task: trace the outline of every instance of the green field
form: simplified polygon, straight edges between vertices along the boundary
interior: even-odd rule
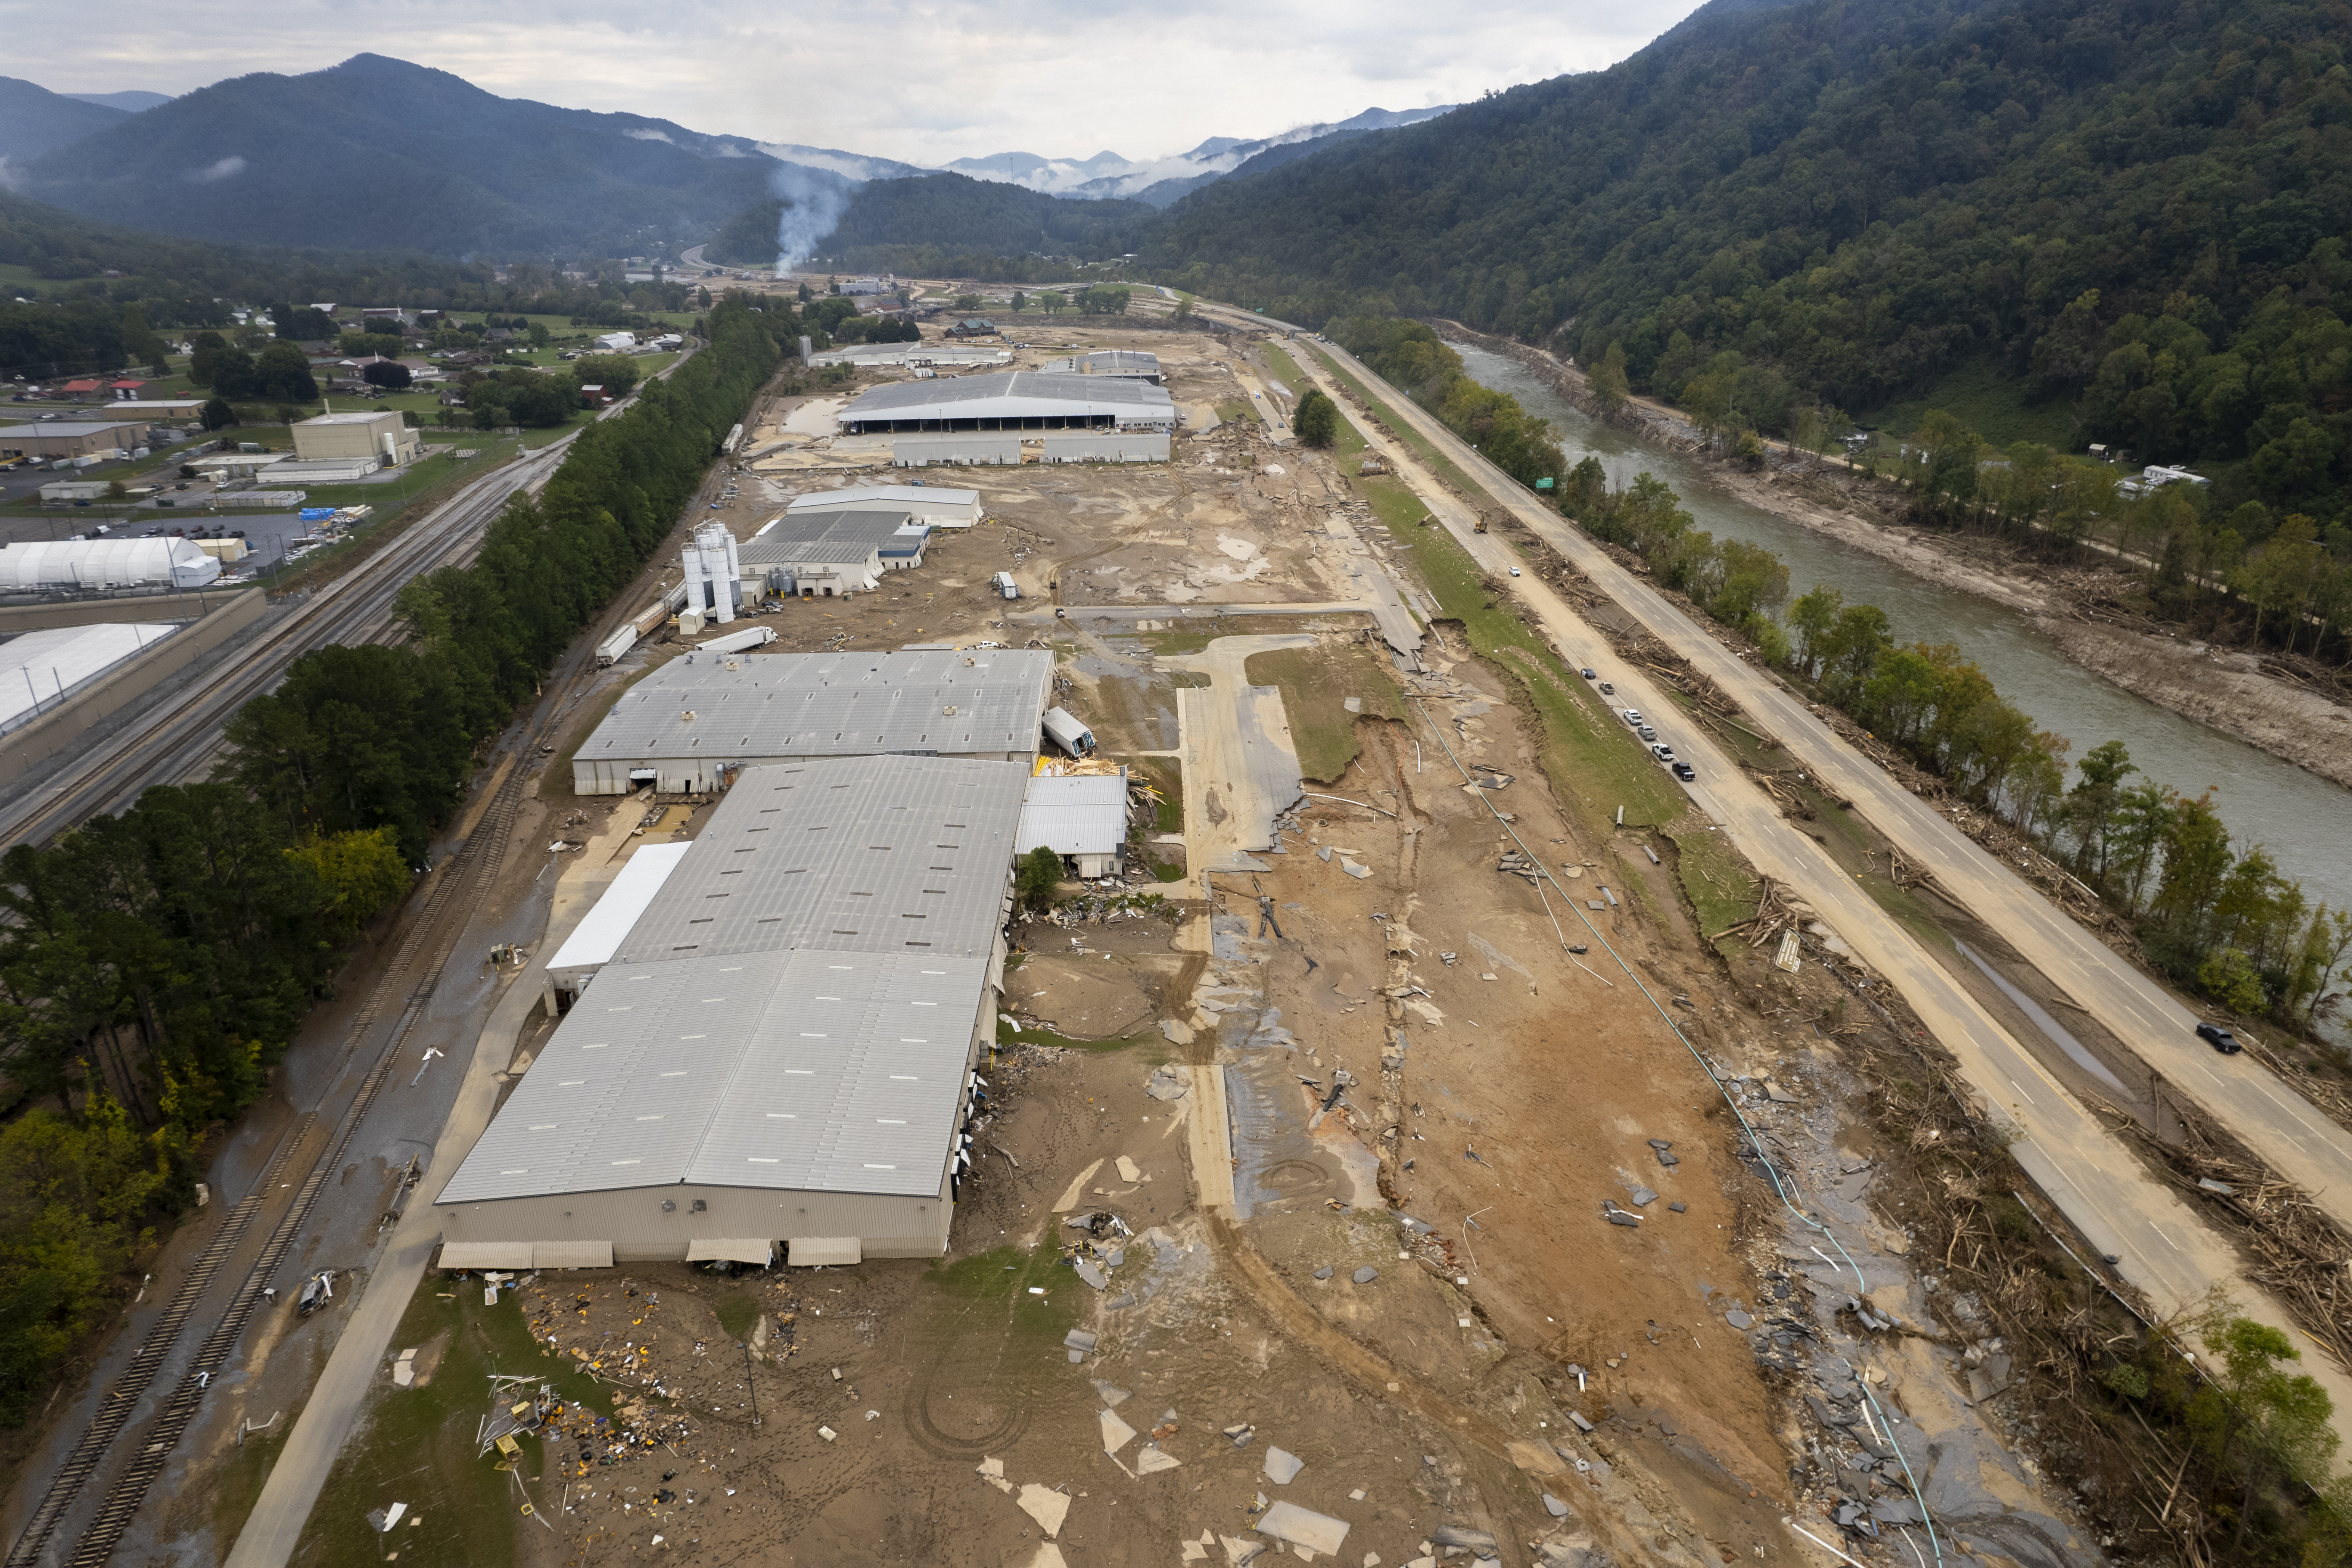
[[[1358,699],[1361,716],[1402,721],[1408,717],[1402,695],[1386,664],[1359,642],[1338,647],[1271,650],[1248,656],[1244,666],[1250,684],[1278,686],[1304,779],[1328,784],[1338,781],[1361,752],[1355,727],[1360,714],[1346,709],[1346,699]]]
[[[2061,451],[2074,450],[2083,437],[2073,409],[2061,400],[2032,404],[2021,382],[2002,375],[1997,363],[1979,360],[1952,372],[1922,397],[1888,405],[1877,413],[1874,423],[1886,434],[1897,437],[1909,436],[1931,409],[1943,409],[1991,444],[2003,447],[2018,440],[2040,442]]]

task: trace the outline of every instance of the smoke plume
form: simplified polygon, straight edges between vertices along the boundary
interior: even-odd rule
[[[841,179],[793,163],[780,163],[771,180],[772,188],[782,203],[778,226],[778,277],[789,275],[814,254],[817,246],[834,232],[848,202],[848,188]]]

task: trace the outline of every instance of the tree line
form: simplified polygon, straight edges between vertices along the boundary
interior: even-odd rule
[[[669,533],[719,447],[781,358],[762,311],[731,297],[711,310],[709,348],[643,392],[629,412],[585,429],[539,499],[517,496],[494,522],[476,563],[415,580],[399,600],[409,639],[399,647],[329,646],[298,659],[277,691],[250,702],[230,721],[225,779],[149,790],[121,816],[94,818],[47,847],[17,847],[0,858],[0,1040],[16,1117],[0,1126],[0,1424],[19,1424],[60,1373],[60,1363],[110,1315],[129,1271],[187,1204],[205,1131],[255,1101],[360,928],[404,896],[435,828],[461,803],[482,743],[533,693],[553,662]]]
[[[1687,595],[1716,620],[1746,635],[1768,660],[1962,795],[2043,847],[2133,925],[2150,960],[2181,984],[2233,1010],[2308,1032],[2342,1005],[2344,993],[2327,990],[2352,957],[2352,912],[2313,904],[2264,847],[2234,847],[2210,791],[2193,798],[2137,773],[2123,743],[2109,740],[2084,753],[2071,788],[2066,782],[2070,740],[2039,729],[1953,644],[1900,643],[1885,613],[1822,584],[1790,601],[1789,569],[1770,550],[1701,531],[1668,486],[1644,471],[1623,489],[1611,490],[1599,460],[1588,455],[1570,472],[1557,504],[1588,533],[1636,552],[1659,584]]]

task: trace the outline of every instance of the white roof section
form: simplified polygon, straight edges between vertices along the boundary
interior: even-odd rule
[[[362,412],[327,413],[299,421],[299,425],[310,426],[371,426],[388,421],[395,425],[402,423],[399,410],[377,410]]]
[[[748,654],[735,660],[671,661],[632,686],[576,753],[577,762],[636,761],[663,757],[735,762],[762,758],[868,755],[880,752],[929,752],[952,756],[1035,749],[1052,673],[1051,651],[1001,649],[965,654],[953,651]]]
[[[1028,782],[1015,848],[1016,858],[1044,845],[1063,855],[1101,855],[1118,852],[1127,837],[1128,781],[1119,775],[1033,776]]]
[[[100,589],[142,586],[200,586],[217,580],[221,564],[184,536],[18,542],[0,548],[0,592],[57,589]]]
[[[890,485],[814,492],[794,498],[787,504],[787,513],[835,510],[904,510],[921,513],[927,510],[971,509],[979,506],[979,492],[975,489],[927,486]]]
[[[640,845],[603,894],[547,963],[551,971],[599,966],[609,962],[628,932],[693,846],[691,842]]]
[[[441,1205],[687,1184],[922,1196],[941,1190],[961,1100],[972,1029],[987,983],[989,959],[773,951],[606,968],[572,1010],[436,1201]]]
[[[1172,400],[1165,389],[1144,381],[1031,372],[1006,373],[888,384],[869,389],[845,405],[835,417],[843,430],[854,430],[864,425],[919,421],[982,422],[966,427],[1000,426],[1006,421],[1109,418],[1118,425],[1171,425],[1176,418]]]
[[[1021,763],[885,755],[751,769],[730,791],[608,963],[580,997],[437,1200],[442,1205],[688,1184],[919,1196],[937,1194],[946,1181],[974,1031],[994,1006],[989,985],[1027,774]]]
[[[72,696],[79,688],[182,628],[173,623],[110,623],[34,631],[0,642],[0,731],[16,729]]]

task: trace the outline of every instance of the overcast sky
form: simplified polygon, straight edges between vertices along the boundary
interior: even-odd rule
[[[1183,152],[1213,134],[1254,138],[1377,106],[1393,110],[1465,100],[1486,91],[1621,60],[1695,8],[1696,0],[1629,0],[1588,7],[1507,0],[1475,5],[1412,0],[1200,0],[1187,7],[1106,0],[982,4],[894,1],[823,7],[724,0],[545,0],[527,5],[495,0],[251,0],[228,10],[159,0],[106,0],[102,24],[79,7],[5,2],[11,58],[0,70],[60,91],[154,90],[175,94],[249,71],[312,71],[366,50],[448,70],[500,95],[667,118],[695,130],[842,149],[924,163],[1010,150],[1078,158],[1109,147],[1132,160]]]

